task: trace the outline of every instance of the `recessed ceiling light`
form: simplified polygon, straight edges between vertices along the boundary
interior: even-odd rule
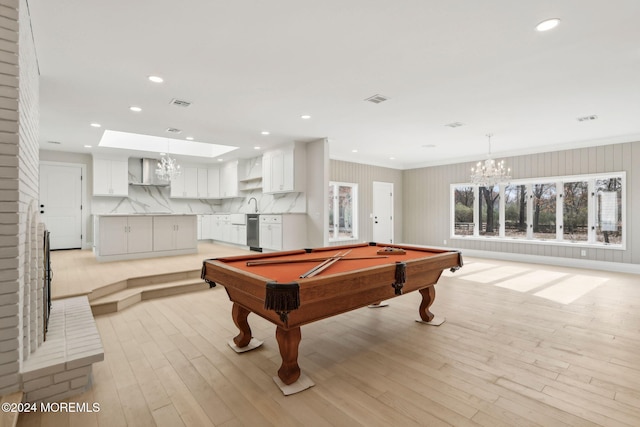
[[[186,137],[186,141],[187,140],[191,141],[194,140],[194,137],[188,136],[190,137]]]
[[[253,146],[254,150],[259,150],[262,148],[259,146],[254,146],[254,148]]]
[[[141,112],[142,110],[142,108],[137,106],[131,106],[129,109],[134,112]]]
[[[353,153],[357,153],[359,151],[357,149],[353,149],[352,151]]]
[[[302,115],[301,118],[302,119],[306,120],[311,118],[311,116],[309,115]]]
[[[389,157],[390,160],[395,160],[395,157]]]
[[[164,81],[162,77],[151,75],[153,76],[148,76],[148,80],[155,83],[162,83]]]
[[[161,152],[159,153],[161,156],[165,156],[167,154],[165,152]]]
[[[542,32],[550,30],[556,27],[560,23],[560,19],[554,18],[553,18],[541,22],[535,26],[537,31]]]
[[[220,162],[221,162],[225,159],[220,158],[216,159]]]
[[[84,145],[85,148],[92,148],[92,146],[90,145]]]
[[[100,128],[101,126],[101,124],[97,123],[92,123],[89,125],[96,128]]]
[[[268,135],[271,133],[268,131],[262,131],[261,134],[264,135]]]

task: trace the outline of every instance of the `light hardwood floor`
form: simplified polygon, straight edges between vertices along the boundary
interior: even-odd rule
[[[419,293],[412,293],[390,300],[389,308],[361,309],[302,327],[299,366],[317,384],[309,390],[285,398],[272,380],[280,363],[273,325],[252,314],[249,319],[255,336],[266,341],[260,349],[236,355],[225,343],[237,332],[230,315],[231,305],[223,288],[142,302],[121,312],[96,317],[105,349],[105,361],[94,365],[93,389],[68,401],[99,403],[101,412],[84,414],[56,413],[22,414],[18,426],[307,426],[608,426],[640,426],[640,281],[638,276],[477,259],[465,259],[465,267],[456,273],[445,273],[436,287],[437,297],[431,311],[448,320],[438,328],[416,323]]]

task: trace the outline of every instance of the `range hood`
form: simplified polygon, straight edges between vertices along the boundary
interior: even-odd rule
[[[132,176],[137,177],[141,177],[139,182],[130,182],[130,185],[147,186],[169,186],[169,181],[158,178],[155,172],[157,168],[158,160],[150,158],[141,158],[140,161],[140,168],[138,174],[135,170]]]

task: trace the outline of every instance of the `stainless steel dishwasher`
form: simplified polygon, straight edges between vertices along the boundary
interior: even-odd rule
[[[247,214],[247,225],[246,223],[247,231],[247,246],[249,246],[250,250],[261,252],[259,236],[259,214]]]

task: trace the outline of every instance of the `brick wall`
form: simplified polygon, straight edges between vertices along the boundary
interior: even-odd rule
[[[38,70],[26,0],[0,0],[0,395],[17,390],[20,386],[20,364],[37,346],[40,339],[37,331],[38,321],[38,285],[40,273],[38,265],[38,142]]]

